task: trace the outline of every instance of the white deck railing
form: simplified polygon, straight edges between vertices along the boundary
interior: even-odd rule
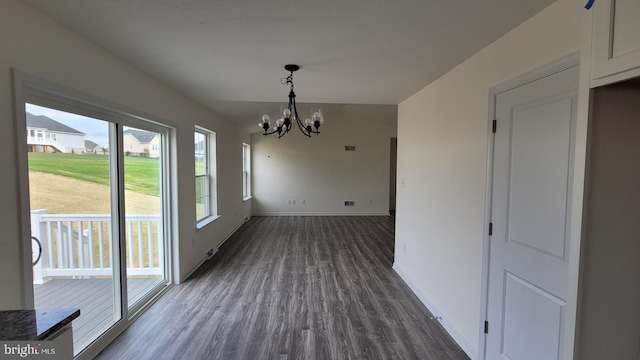
[[[51,146],[55,148],[59,151],[65,153],[66,151],[66,147],[62,144],[55,140],[50,138],[34,136],[27,136],[27,141],[28,145],[44,145]]]
[[[36,210],[31,212],[32,235],[40,241],[42,248],[41,260],[34,266],[34,284],[40,284],[50,279],[63,277],[82,278],[113,275],[112,268],[112,230],[111,217],[107,215],[77,214],[47,214],[47,210]],[[160,215],[127,215],[126,220],[126,248],[127,276],[162,275],[164,254],[162,225]]]

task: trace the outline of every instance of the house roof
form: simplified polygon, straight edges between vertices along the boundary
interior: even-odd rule
[[[85,134],[75,129],[61,123],[46,116],[40,115],[35,115],[27,112],[26,116],[27,126],[28,127],[45,129],[51,132],[66,133],[81,135],[85,135]]]
[[[93,150],[99,148],[101,148],[98,144],[90,140],[86,140],[84,141],[85,147],[86,149],[90,149]]]
[[[148,143],[152,141],[157,135],[156,133],[140,130],[128,129],[123,132],[123,134],[130,134],[135,138],[136,138],[138,142],[143,143]]]

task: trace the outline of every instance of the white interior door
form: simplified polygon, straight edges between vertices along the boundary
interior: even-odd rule
[[[576,114],[578,71],[577,66],[497,95],[496,107],[497,126],[495,134],[491,215],[492,231],[490,242],[486,348],[485,359],[544,360],[558,359],[562,356],[568,285],[569,214],[571,193],[574,127]]]

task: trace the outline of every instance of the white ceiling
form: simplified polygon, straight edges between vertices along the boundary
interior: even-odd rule
[[[280,79],[288,75],[283,66],[289,63],[299,64],[301,69],[293,75],[298,103],[341,104],[398,104],[554,1],[502,0],[184,0],[22,0],[26,3],[175,89],[223,116],[246,125],[248,130],[257,131],[260,111],[276,111],[287,100],[288,88],[280,83]]]

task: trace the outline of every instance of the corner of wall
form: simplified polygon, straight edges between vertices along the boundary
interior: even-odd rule
[[[470,343],[467,340],[458,330],[453,323],[450,322],[438,309],[428,297],[427,295],[423,293],[411,279],[408,274],[404,272],[398,264],[394,263],[393,269],[409,287],[419,299],[432,314],[434,319],[438,321],[453,339],[472,360],[478,359],[478,350]]]

